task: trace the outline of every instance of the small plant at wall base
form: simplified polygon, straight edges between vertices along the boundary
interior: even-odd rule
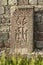
[[[1,57],[0,55],[0,65],[43,65],[43,57],[40,56],[42,55],[39,55],[36,57],[27,58],[27,57],[19,55],[17,56],[18,55],[14,55],[6,56],[6,54],[4,52]]]

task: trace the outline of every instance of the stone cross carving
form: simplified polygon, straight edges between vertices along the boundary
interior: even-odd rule
[[[22,41],[28,42],[27,41],[27,31],[28,31],[26,27],[25,29],[25,24],[27,24],[27,22],[23,21],[25,20],[25,16],[23,19],[23,20],[20,20],[18,16],[16,23],[17,25],[17,29],[15,29],[15,39],[18,43]]]

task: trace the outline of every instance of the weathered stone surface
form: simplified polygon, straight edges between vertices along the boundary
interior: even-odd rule
[[[9,23],[10,21],[9,15],[5,14],[7,15],[0,15],[0,22],[1,24],[5,23]]]
[[[28,5],[28,0],[18,0],[18,5]]]
[[[29,4],[36,5],[37,4],[37,0],[29,0]]]
[[[43,41],[43,33],[39,33],[38,36],[39,34],[39,40],[42,41]]]
[[[7,0],[0,0],[0,6],[3,5],[7,5]]]
[[[5,14],[8,14],[6,15],[10,14],[10,6],[5,6]]]
[[[35,12],[35,20],[34,31],[35,31],[34,36],[35,38],[34,39],[36,43],[35,42],[36,48],[38,48],[42,49],[43,47],[43,11],[42,13],[43,10],[40,10],[40,8],[36,14]]]
[[[17,0],[10,0],[8,1],[9,5],[13,5],[17,3]]]
[[[43,0],[38,0],[38,4],[41,5],[43,5]]]
[[[10,9],[10,14],[12,15],[15,10],[15,6],[12,6]]]
[[[22,50],[21,54],[27,54],[28,53],[28,49],[26,48],[22,48]]]
[[[43,41],[43,33],[39,32],[38,32],[36,33],[35,34],[35,40],[42,41]]]
[[[10,42],[7,41],[9,40],[5,41],[4,40],[5,46],[6,48],[10,48]],[[9,38],[8,37],[8,39],[9,39]]]
[[[9,17],[5,16],[3,16],[2,21],[2,23],[9,23]]]
[[[24,5],[28,5],[28,0],[24,0]]]
[[[0,14],[3,14],[4,12],[4,7],[0,7]]]
[[[11,36],[11,41],[10,41],[13,47],[15,46],[15,48],[24,48],[25,51],[25,48],[29,49],[25,52],[32,52],[33,48],[32,50],[33,46],[33,16],[32,18],[33,14],[33,9],[31,8],[27,8],[23,9],[21,8],[19,9],[18,9],[12,12],[11,19],[11,25],[12,23],[11,27],[10,31],[11,29],[11,34],[10,38]],[[30,50],[30,48],[31,48],[31,49]],[[23,54],[23,51],[22,52]]]
[[[15,51],[16,54],[18,54],[22,52],[21,48],[16,48]]]
[[[16,48],[15,51],[16,54],[20,54],[19,53],[23,54],[27,54],[28,53],[28,49],[26,48]]]
[[[5,48],[3,47],[9,48],[10,47],[10,43],[8,43],[9,37],[9,33],[5,32],[0,32],[0,48]]]
[[[0,48],[4,47],[3,46],[3,44],[1,40],[0,42]]]
[[[0,32],[0,41],[5,41],[9,39],[8,36],[9,34],[5,32],[3,33],[4,32]]]
[[[5,25],[7,26],[2,25],[1,27],[0,25],[0,32],[9,32],[9,26]]]
[[[0,24],[2,22],[2,18],[0,16]]]
[[[43,24],[39,24],[38,26],[38,30],[41,32],[43,32]]]
[[[10,19],[10,15],[8,14],[3,14],[3,17],[6,18]]]
[[[37,48],[43,48],[43,41],[37,41]]]

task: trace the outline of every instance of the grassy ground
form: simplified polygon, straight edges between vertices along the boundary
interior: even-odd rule
[[[43,57],[41,57],[41,55],[36,56],[38,57],[33,56],[29,58],[27,56],[23,56],[19,54],[20,55],[12,55],[14,54],[11,55],[4,53],[0,56],[0,65],[43,65]]]

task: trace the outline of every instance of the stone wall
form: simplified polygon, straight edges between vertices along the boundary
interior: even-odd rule
[[[29,1],[28,0],[24,0],[22,1],[22,0],[0,0],[0,46],[2,49],[3,47],[11,47],[11,48],[16,46],[16,48],[17,48],[20,46],[19,50],[18,51],[21,51],[20,48],[24,48],[22,49],[22,52],[26,53],[27,52],[27,48],[30,53],[33,50],[33,7],[31,7],[27,5],[29,4]],[[18,19],[18,25],[20,21],[22,21],[22,18],[23,18],[23,21],[25,25],[23,25],[25,28],[24,30],[25,32],[24,33],[23,32],[21,33],[22,34],[22,39],[20,37],[22,43],[19,43],[19,44],[15,43],[14,39],[15,40],[15,33],[14,33],[15,31],[14,32],[15,28],[18,28],[15,26],[16,24],[15,24],[15,17],[16,17],[16,15],[20,14],[20,21],[19,21],[19,19]],[[18,11],[19,10],[19,8],[21,9],[20,12]],[[18,5],[19,5],[19,8],[18,8]],[[28,24],[25,24],[27,22]],[[27,28],[28,28],[28,31],[27,31]],[[14,15],[13,17],[12,15]],[[14,20],[12,20],[14,18]],[[27,35],[27,33],[29,34]],[[30,49],[30,47],[32,48]],[[15,14],[14,14],[15,11]],[[24,14],[25,14],[25,17]],[[14,49],[17,50],[17,49]],[[27,37],[29,37],[27,38]],[[24,41],[24,40],[26,40]],[[26,41],[28,41],[26,42]],[[20,44],[22,44],[20,45]],[[25,51],[26,50],[26,52]],[[23,6],[22,5],[23,5]],[[25,6],[24,5],[25,5]],[[23,7],[23,8],[22,7]],[[16,19],[17,19],[17,18]],[[22,25],[22,24],[21,24]],[[22,29],[23,30],[23,29]],[[31,33],[32,32],[32,33]],[[27,35],[27,36],[26,35]]]
[[[16,0],[0,0],[0,46],[1,48],[7,46],[5,47],[10,47],[10,25],[11,27],[10,18],[10,8],[14,5],[15,5]]]
[[[32,52],[33,51],[33,7],[35,5],[36,6],[37,3],[37,0],[0,0],[0,48],[7,47],[8,48],[8,47],[11,47],[12,48],[15,49],[15,53],[17,50],[18,52],[27,53],[27,52]],[[38,0],[38,3],[40,5],[40,4],[43,4],[43,0]],[[37,7],[36,7],[36,10],[37,10]],[[40,9],[40,6],[39,6]],[[20,28],[19,28],[20,25]],[[23,29],[21,30],[21,29]],[[30,49],[30,48],[32,48]],[[25,24],[25,25],[24,25]],[[23,25],[23,26],[22,25]],[[18,28],[19,28],[19,29]],[[18,29],[18,30],[17,29]],[[19,33],[20,33],[20,34]],[[16,35],[16,36],[15,36]]]

